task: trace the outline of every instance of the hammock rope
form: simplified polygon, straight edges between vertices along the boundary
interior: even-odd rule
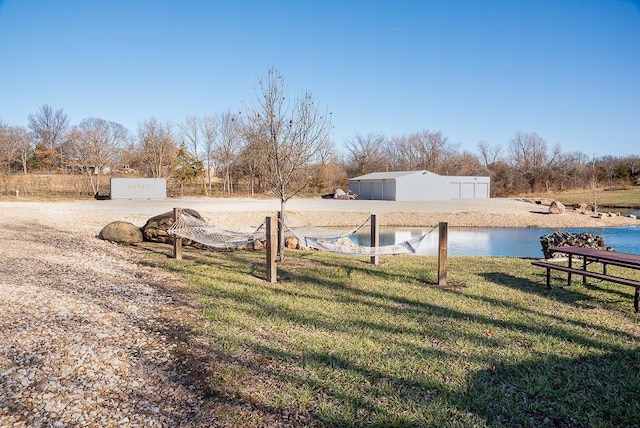
[[[214,248],[225,249],[233,249],[265,239],[264,223],[257,227],[241,231],[234,231],[218,228],[190,215],[183,213],[178,218],[168,230],[168,233]]]

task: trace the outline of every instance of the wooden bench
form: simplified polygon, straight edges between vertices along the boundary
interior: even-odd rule
[[[535,261],[531,262],[532,265],[545,268],[546,270],[546,285],[550,288],[551,270],[563,271],[568,273],[568,284],[570,284],[572,274],[581,275],[585,284],[587,277],[595,278],[597,279],[630,286],[635,288],[634,299],[634,308],[637,314],[640,310],[640,281],[618,276],[610,275],[606,273],[606,264],[610,264],[638,270],[638,265],[632,264],[622,261],[614,261],[593,260],[590,262],[597,261],[603,263],[603,273],[595,272],[586,270],[586,267],[589,262],[585,257],[582,269],[550,262],[546,261]]]

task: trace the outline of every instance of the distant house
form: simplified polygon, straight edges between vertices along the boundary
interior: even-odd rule
[[[358,194],[361,199],[399,201],[418,201],[464,199],[485,199],[490,197],[490,177],[478,176],[442,176],[425,170],[414,171],[377,172],[349,179],[349,191]]]

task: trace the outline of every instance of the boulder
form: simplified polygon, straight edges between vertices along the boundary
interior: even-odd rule
[[[580,202],[574,206],[575,211],[579,211],[583,212],[587,210],[588,204],[584,202]]]
[[[142,228],[142,234],[144,241],[173,244],[173,235],[169,235],[167,231],[174,224],[173,214],[173,210],[148,219],[146,223]],[[205,221],[197,211],[190,209],[183,209],[182,212],[196,218]],[[182,245],[187,246],[202,247],[202,245],[187,239],[183,239]]]
[[[550,205],[547,211],[551,214],[561,214],[565,213],[566,209],[566,207],[560,201],[554,200]]]
[[[344,190],[340,189],[336,189],[334,193],[334,199],[345,199],[347,195],[347,194]]]
[[[100,231],[99,236],[101,239],[122,244],[135,244],[143,241],[143,235],[141,229],[133,224],[128,222],[119,221],[115,221],[108,224]]]
[[[284,241],[284,247],[288,249],[295,249],[299,248],[299,242],[297,238],[293,237],[286,237]]]

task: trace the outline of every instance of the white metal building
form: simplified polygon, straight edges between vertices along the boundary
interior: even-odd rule
[[[349,179],[349,191],[358,194],[361,199],[376,200],[405,201],[417,201],[463,199],[461,198],[481,199],[490,197],[490,177],[477,176],[443,176],[424,170],[419,171],[376,172]]]

